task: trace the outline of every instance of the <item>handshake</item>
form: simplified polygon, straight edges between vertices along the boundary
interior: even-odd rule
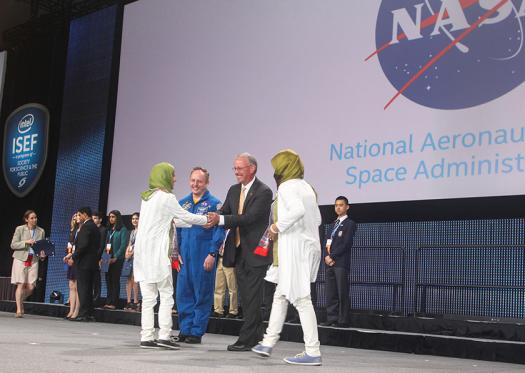
[[[220,215],[216,212],[208,212],[207,217],[207,222],[204,226],[204,228],[211,228],[218,224],[219,222],[219,217]]]

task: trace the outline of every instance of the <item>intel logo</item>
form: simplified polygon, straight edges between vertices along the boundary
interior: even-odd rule
[[[33,114],[27,114],[19,121],[18,126],[18,131],[21,135],[30,131],[34,122],[34,118]]]

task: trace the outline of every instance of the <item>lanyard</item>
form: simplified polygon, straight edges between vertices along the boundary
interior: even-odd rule
[[[111,234],[110,233],[108,240],[107,238],[107,243],[111,243],[112,238],[115,232],[115,230],[113,230]]]
[[[335,233],[342,223],[342,221],[338,219],[337,222],[334,227],[331,233],[330,239],[333,239],[333,237]]]

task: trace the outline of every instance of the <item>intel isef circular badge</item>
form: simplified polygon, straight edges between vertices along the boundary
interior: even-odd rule
[[[4,176],[9,189],[18,197],[25,197],[36,185],[43,171],[47,156],[49,124],[49,120],[50,116],[47,108],[39,104],[31,103],[22,106],[13,111],[6,120],[4,135],[3,168]]]

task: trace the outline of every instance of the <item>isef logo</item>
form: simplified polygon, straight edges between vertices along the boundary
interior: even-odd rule
[[[394,104],[401,95],[423,106],[439,109],[461,109],[483,104],[502,96],[522,84],[525,79],[525,59],[523,22],[525,18],[525,0],[386,0],[381,3],[376,26],[376,47],[365,61],[377,58],[386,76],[397,92],[391,97],[385,97],[385,109]]]
[[[24,197],[36,186],[42,174],[46,162],[48,145],[49,121],[50,119],[49,112],[45,106],[35,103],[31,103],[22,106],[14,110],[6,120],[4,134],[4,143],[2,159],[3,171],[5,180],[12,193],[19,197]]]

